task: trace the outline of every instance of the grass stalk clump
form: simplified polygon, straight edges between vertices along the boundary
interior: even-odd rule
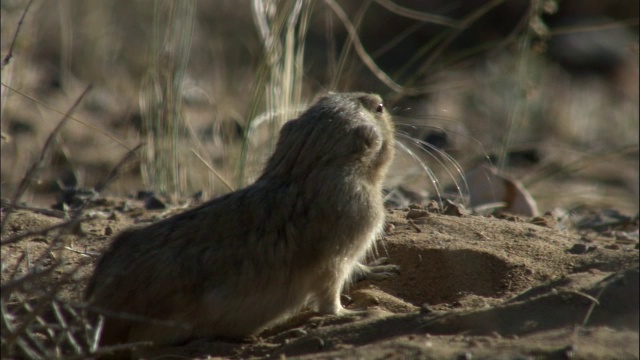
[[[187,170],[180,165],[182,156],[178,142],[186,132],[182,115],[182,91],[189,55],[194,24],[196,5],[195,1],[158,0],[154,2],[153,37],[150,52],[150,67],[142,87],[140,103],[147,146],[142,163],[142,173],[144,182],[149,188],[162,193],[178,197],[186,191],[185,176],[181,176]]]
[[[308,0],[295,1],[291,0],[253,0],[252,5],[252,11],[254,22],[257,28],[262,45],[262,54],[253,88],[241,151],[236,181],[237,187],[241,187],[245,180],[246,168],[249,152],[250,137],[254,128],[259,125],[255,120],[260,117],[261,109],[265,108],[265,113],[269,115],[269,148],[273,148],[277,134],[282,124],[295,116],[302,98],[303,62],[306,32],[313,3]]]

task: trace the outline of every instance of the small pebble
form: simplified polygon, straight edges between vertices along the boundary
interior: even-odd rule
[[[410,209],[407,214],[406,217],[406,219],[415,219],[428,217],[430,215],[428,211],[420,209]]]
[[[579,244],[574,244],[568,251],[569,253],[578,255],[580,254],[584,254],[588,251],[588,247],[586,244],[582,244],[578,243]]]
[[[566,359],[571,359],[575,358],[577,349],[575,345],[573,344],[566,346],[562,351],[563,358]]]
[[[463,205],[454,203],[453,201],[447,199],[444,204],[444,208],[442,214],[445,215],[460,217],[465,215],[469,215],[469,210],[465,209]]]
[[[137,200],[143,200],[156,194],[153,193],[155,192],[149,191],[147,191],[141,190],[137,192],[136,197]]]
[[[427,205],[425,209],[431,213],[440,213],[440,207],[438,202],[434,200],[431,200]]]
[[[420,313],[423,314],[429,314],[434,312],[434,310],[429,304],[425,303],[423,303],[420,307]]]
[[[147,210],[157,210],[166,209],[166,205],[159,199],[155,196],[148,196],[144,201],[144,205]]]

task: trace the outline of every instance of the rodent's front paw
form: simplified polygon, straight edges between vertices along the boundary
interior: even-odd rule
[[[355,316],[366,315],[367,311],[366,309],[349,309],[343,308],[335,315],[337,316]]]
[[[355,279],[355,282],[366,280],[383,280],[400,274],[400,266],[391,264],[387,264],[388,258],[382,257],[371,262],[367,265],[359,264],[358,268],[358,273]]]
[[[323,315],[309,319],[309,322],[313,324],[318,327],[330,325],[337,325],[349,323],[360,320],[366,317],[370,314],[367,310],[363,309],[352,310],[350,309],[341,308],[336,314],[329,314]]]

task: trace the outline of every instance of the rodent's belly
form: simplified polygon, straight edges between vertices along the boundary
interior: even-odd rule
[[[299,310],[307,304],[311,295],[308,284],[302,284],[295,280],[288,286],[278,286],[274,283],[267,286],[259,286],[259,291],[252,291],[250,286],[244,287],[244,291],[230,292],[220,289],[214,290],[205,295],[203,299],[199,325],[195,326],[195,336],[220,336],[241,338],[254,334],[277,321],[283,319]]]

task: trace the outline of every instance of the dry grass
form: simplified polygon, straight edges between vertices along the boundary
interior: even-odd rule
[[[8,246],[40,236],[48,236],[51,240],[46,251],[33,260],[26,251],[16,262],[8,277],[3,277],[3,282],[0,286],[0,326],[2,330],[0,337],[0,350],[2,358],[57,359],[83,359],[90,355],[97,355],[140,345],[136,344],[107,348],[97,348],[102,326],[102,320],[92,321],[87,317],[84,304],[70,301],[59,296],[64,287],[77,282],[76,273],[85,263],[81,262],[69,267],[63,250],[68,249],[66,237],[71,234],[81,237],[85,236],[79,226],[86,217],[83,210],[89,203],[91,199],[87,199],[70,213],[52,211],[48,214],[69,219],[61,223],[33,231],[28,230],[11,236],[6,236],[5,228],[21,197],[31,181],[36,177],[38,172],[47,162],[55,137],[68,119],[66,115],[58,124],[45,143],[37,160],[33,163],[10,202],[2,205],[1,246],[4,251],[11,251]],[[122,168],[142,146],[139,145],[124,157],[108,176],[95,186],[96,194],[106,187],[110,181],[116,178]],[[87,87],[68,111],[71,115],[92,87]]]
[[[177,199],[185,195],[186,189],[187,168],[183,166],[186,155],[180,145],[180,139],[186,135],[186,131],[182,108],[183,88],[191,46],[192,34],[195,21],[196,1],[165,1],[163,2],[154,2],[154,15],[152,45],[150,51],[150,66],[141,89],[140,105],[143,123],[143,131],[147,140],[145,156],[142,162],[142,175],[145,182],[151,189],[172,196]]]

